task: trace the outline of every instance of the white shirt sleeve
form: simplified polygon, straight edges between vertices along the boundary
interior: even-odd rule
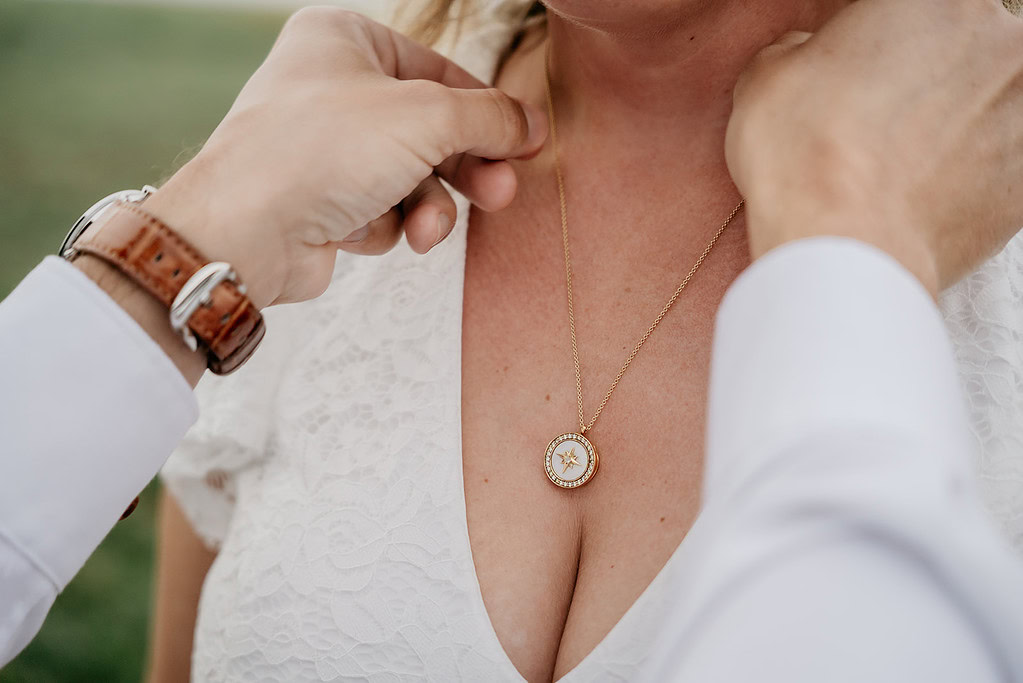
[[[786,245],[760,259],[733,284],[718,313],[709,398],[704,505],[699,522],[686,540],[694,560],[674,577],[674,611],[648,669],[649,680],[711,683],[719,681],[940,682],[1023,680],[1023,568],[982,511],[971,466],[971,438],[951,348],[939,312],[922,286],[887,254],[851,239],[817,238]]]
[[[12,658],[33,638],[54,599],[78,571],[135,496],[151,480],[198,415],[191,388],[176,367],[148,334],[95,283],[64,260],[49,256],[0,305],[0,667]]]

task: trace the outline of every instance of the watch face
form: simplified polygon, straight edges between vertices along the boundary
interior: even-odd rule
[[[125,190],[114,193],[100,200],[90,207],[73,225],[64,240],[58,253],[61,257],[70,258],[74,253],[73,245],[77,240],[102,212],[117,201],[136,203],[140,202],[150,195],[156,189],[150,186],[146,186],[140,190]]]

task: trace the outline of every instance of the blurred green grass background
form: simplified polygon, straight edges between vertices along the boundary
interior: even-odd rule
[[[237,92],[268,51],[286,15],[280,12],[15,0],[0,0],[0,298],[4,297],[28,271],[46,255],[54,252],[70,224],[95,200],[113,191],[161,181],[201,144],[226,111]],[[128,520],[121,522],[58,600],[37,639],[0,673],[0,681],[42,683],[140,681],[143,674],[150,604],[155,483],[143,494],[140,506]]]

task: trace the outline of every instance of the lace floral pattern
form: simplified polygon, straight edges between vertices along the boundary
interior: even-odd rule
[[[162,473],[201,537],[221,549],[204,585],[195,639],[193,675],[194,681],[522,680],[496,639],[480,595],[466,529],[460,446],[460,363],[461,313],[468,203],[456,195],[459,219],[449,239],[423,259],[402,245],[382,258],[339,256],[334,282],[323,297],[305,304],[270,309],[266,344],[247,366],[227,380],[209,376],[199,386],[202,419]],[[1019,240],[941,299],[955,346],[977,439],[979,480],[992,513],[1018,548],[1023,546],[1023,244]],[[628,680],[634,676],[663,617],[666,571],[662,571],[620,622],[586,659],[563,680]],[[486,81],[527,1],[491,3],[460,40],[454,58]]]
[[[981,492],[993,517],[1014,547],[1023,551],[1023,235],[1017,235],[1007,247],[976,272],[942,295],[940,305],[953,342],[976,441],[977,468]]]

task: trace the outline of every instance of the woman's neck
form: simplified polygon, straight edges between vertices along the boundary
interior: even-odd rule
[[[721,154],[724,131],[731,106],[732,89],[739,74],[755,53],[789,30],[815,30],[850,0],[681,0],[668,10],[642,12],[643,3],[619,3],[623,9],[599,8],[603,15],[585,17],[559,13],[559,5],[573,4],[554,2],[548,12],[552,85],[559,127],[565,131],[566,142],[598,139],[603,147],[628,149],[653,160],[668,154],[700,154],[703,148]],[[587,3],[591,7],[613,3]]]

